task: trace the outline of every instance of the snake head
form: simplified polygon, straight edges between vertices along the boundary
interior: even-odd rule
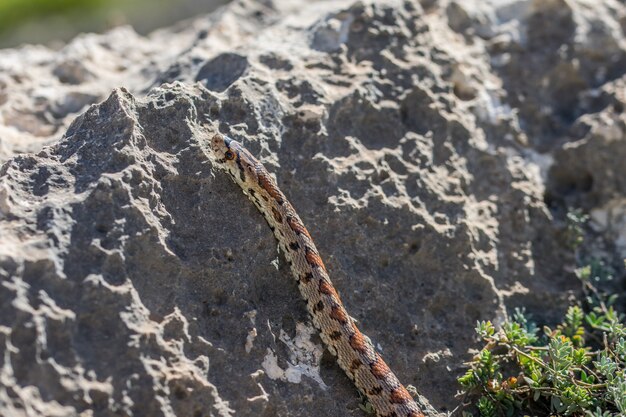
[[[240,144],[226,136],[219,134],[215,134],[211,140],[211,147],[214,153],[216,159],[218,163],[223,164],[228,161],[232,161],[236,159],[237,155],[237,148],[241,148]],[[232,146],[235,149],[231,149]]]
[[[256,183],[258,180],[257,175],[258,167],[263,167],[258,160],[238,142],[225,135],[217,134],[211,138],[211,148],[215,157],[215,161],[231,175],[236,182],[245,183],[252,181]]]
[[[234,181],[240,185],[245,193],[251,194],[256,190],[265,194],[267,201],[273,200],[276,204],[281,205],[285,202],[286,198],[279,189],[275,181],[269,173],[257,159],[246,149],[238,142],[226,136],[219,134],[215,134],[211,140],[211,146],[217,163],[230,174]]]

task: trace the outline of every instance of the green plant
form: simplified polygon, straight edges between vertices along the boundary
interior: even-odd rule
[[[478,322],[475,330],[485,345],[468,365],[469,369],[458,380],[465,395],[472,399],[469,410],[462,411],[464,416],[494,417],[498,416],[551,415],[601,417],[626,416],[626,327],[623,314],[619,314],[615,308],[616,295],[604,294],[596,285],[613,279],[611,270],[598,260],[593,259],[577,269],[576,273],[582,284],[585,297],[582,303],[569,307],[561,323],[552,328],[545,326],[541,329],[521,310],[517,310],[499,327],[488,321]],[[568,216],[569,224],[567,233],[571,247],[577,250],[582,243],[584,215],[576,213]]]
[[[566,227],[565,231],[566,245],[572,249],[577,249],[584,242],[584,226],[589,217],[580,210],[579,209],[568,211],[566,218]]]
[[[567,311],[564,321],[553,330],[544,326],[542,337],[538,337],[538,329],[524,316],[518,313],[497,329],[489,322],[479,322],[476,329],[485,345],[470,364],[470,368],[458,381],[467,393],[477,395],[476,407],[479,416],[513,416],[524,410],[543,414],[557,413],[561,415],[616,416],[626,414],[626,333],[624,325],[611,310],[608,314],[597,313],[592,321],[579,306],[572,306]],[[584,343],[590,335],[600,336],[603,346],[598,349]],[[600,322],[600,326],[588,324]]]

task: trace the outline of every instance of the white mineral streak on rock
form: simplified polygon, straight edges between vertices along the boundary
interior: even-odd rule
[[[287,381],[293,383],[300,383],[303,376],[307,376],[316,382],[325,391],[328,387],[323,381],[320,375],[320,366],[319,362],[323,352],[323,348],[318,344],[313,343],[310,339],[312,335],[318,333],[313,327],[302,323],[296,323],[296,336],[292,339],[281,329],[279,339],[288,348],[289,354],[289,358],[287,362],[287,367],[283,369],[278,363],[278,359],[276,355],[272,350],[268,349],[264,359],[262,365],[267,375],[272,379],[278,379]]]

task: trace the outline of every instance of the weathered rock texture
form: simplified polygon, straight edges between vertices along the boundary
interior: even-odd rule
[[[559,220],[568,204],[594,212],[594,224],[604,248],[626,252],[625,217],[626,206],[624,89],[626,7],[618,2],[550,1],[451,2],[375,1],[236,2],[210,16],[141,39],[128,28],[79,38],[59,52],[33,46],[0,52],[0,144],[5,161],[0,173],[0,415],[7,416],[361,416],[359,395],[322,346],[309,321],[292,278],[261,215],[228,178],[213,167],[206,147],[209,136],[218,130],[240,140],[272,170],[313,235],[347,307],[405,383],[413,384],[432,406],[429,416],[454,409],[459,403],[455,381],[474,347],[473,327],[477,319],[502,320],[512,308],[524,306],[538,318],[549,320],[562,312],[577,284],[571,272],[572,256],[562,243]]]

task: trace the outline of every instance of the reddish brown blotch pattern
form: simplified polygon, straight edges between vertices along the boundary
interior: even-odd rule
[[[324,264],[321,258],[318,253],[314,250],[313,250],[306,246],[305,251],[305,257],[308,263],[313,267],[317,266],[325,271],[326,271],[326,269]]]
[[[352,348],[361,353],[366,352],[368,346],[363,335],[356,326],[353,326],[354,333],[350,337],[349,343]]]
[[[311,237],[308,231],[304,225],[295,218],[291,216],[287,216],[287,222],[291,229],[297,234],[305,235],[306,236],[310,239],[312,238]]]
[[[408,391],[403,387],[405,386],[400,385],[400,386],[393,390],[390,394],[390,400],[392,403],[401,404],[413,400],[412,397]]]
[[[282,194],[273,182],[273,181],[269,174],[263,169],[259,169],[261,170],[257,170],[257,176],[259,185],[280,205],[284,204],[284,199]]]
[[[339,296],[336,290],[332,284],[328,281],[325,279],[321,279],[319,285],[319,289],[320,293],[331,296],[332,297],[338,302],[339,298]]]
[[[373,375],[378,379],[382,379],[386,377],[391,371],[384,361],[381,356],[377,354],[376,359],[371,365],[371,370]]]
[[[344,309],[340,306],[335,306],[331,308],[330,317],[342,324],[346,324],[348,321],[348,317]]]

